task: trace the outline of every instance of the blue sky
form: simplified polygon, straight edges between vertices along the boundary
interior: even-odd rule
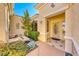
[[[14,8],[14,12],[16,15],[23,16],[24,15],[24,11],[27,9],[29,13],[30,16],[32,16],[36,14],[37,13],[39,12],[33,7],[37,4],[35,3],[15,3]]]

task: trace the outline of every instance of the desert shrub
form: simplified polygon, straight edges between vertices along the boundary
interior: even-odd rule
[[[27,53],[28,52],[17,50],[11,50],[8,55],[9,56],[25,56]]]
[[[9,49],[6,43],[5,46],[1,47],[0,50],[0,56],[7,56],[9,52]]]
[[[36,41],[38,40],[39,32],[35,31],[31,31],[28,33],[28,37]]]
[[[0,48],[4,47],[5,45],[5,43],[0,41]]]
[[[28,44],[26,44],[22,41],[19,41],[11,43],[9,45],[5,44],[4,46],[0,48],[0,56],[23,56],[27,54],[29,52],[30,48],[30,47],[26,45]]]
[[[16,41],[18,42],[11,43],[9,46],[10,49],[13,50],[17,50],[24,51],[28,51],[28,48],[26,44],[22,41]]]
[[[24,34],[26,37],[28,36],[27,31],[25,31]]]

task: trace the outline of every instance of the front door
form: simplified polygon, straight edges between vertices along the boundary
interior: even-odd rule
[[[54,32],[54,36],[52,37],[56,38],[59,38],[59,25],[57,21],[54,25],[53,32]]]

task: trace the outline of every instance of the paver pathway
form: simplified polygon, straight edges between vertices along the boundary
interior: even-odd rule
[[[62,51],[58,49],[47,44],[43,42],[37,42],[38,47],[30,52],[30,53],[27,54],[27,56],[64,56],[65,55],[64,51]]]

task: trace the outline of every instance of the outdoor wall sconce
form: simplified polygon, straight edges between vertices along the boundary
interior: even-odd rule
[[[55,4],[53,3],[51,3],[51,7],[54,8],[55,6]]]

